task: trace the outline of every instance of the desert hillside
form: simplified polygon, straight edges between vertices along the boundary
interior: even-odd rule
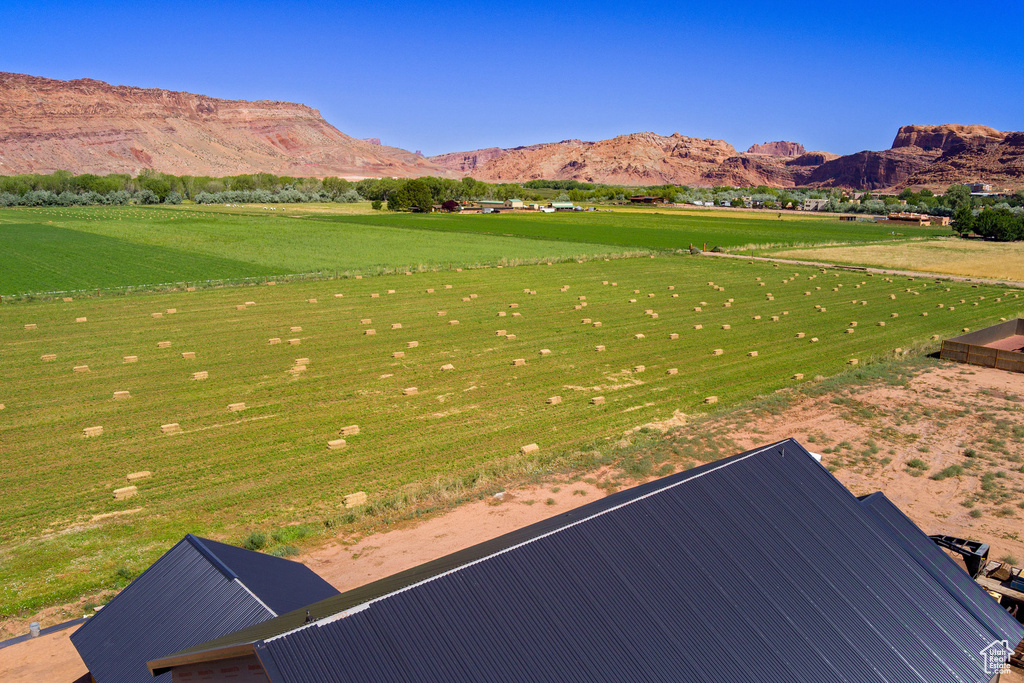
[[[440,175],[443,170],[412,152],[351,138],[325,121],[316,109],[290,102],[225,100],[189,93],[111,85],[91,79],[64,81],[0,72],[0,174],[45,173],[63,169],[79,173],[136,173],[147,168],[180,175],[231,175],[255,171],[298,176],[401,176]]]

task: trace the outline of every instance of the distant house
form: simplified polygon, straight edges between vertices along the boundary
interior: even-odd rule
[[[642,204],[666,204],[670,202],[667,198],[658,196],[632,196],[628,199],[631,203]]]
[[[147,661],[274,618],[310,603],[315,595],[322,600],[339,592],[303,564],[189,535],[175,545],[71,635],[71,640],[96,683],[143,683],[153,681]],[[162,679],[170,683],[171,675]]]
[[[1024,628],[880,492],[858,499],[798,442],[785,440],[642,484],[213,641],[148,661],[153,674],[172,671],[176,681],[259,681],[277,683],[320,681],[762,681],[768,683],[826,681],[987,683],[992,677],[983,664],[1000,659],[998,653],[984,651],[993,641],[1006,641],[1010,651],[1024,638]]]
[[[991,193],[995,190],[991,184],[981,182],[977,182],[970,185],[970,190],[972,194],[982,194]]]
[[[505,201],[499,200],[480,200],[476,203],[478,203],[479,207],[483,209],[490,208],[505,208]]]
[[[557,211],[573,211],[582,210],[582,207],[577,207],[571,202],[552,202],[547,206]]]
[[[524,202],[522,199],[514,198],[512,199],[508,199],[503,202],[504,208],[515,209],[524,209]]]
[[[826,209],[828,204],[828,199],[812,198],[804,199],[801,205],[801,209],[805,211],[821,211]]]

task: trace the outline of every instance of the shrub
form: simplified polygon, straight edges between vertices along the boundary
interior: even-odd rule
[[[983,513],[980,509],[976,508],[972,509],[970,513],[969,513],[971,517],[976,519],[982,517]]]
[[[952,465],[936,473],[931,477],[933,480],[940,481],[950,477],[958,477],[964,474],[964,469],[959,465]]]
[[[243,542],[242,547],[248,550],[257,551],[266,546],[267,540],[266,535],[259,531],[253,531]]]
[[[929,467],[926,462],[919,458],[914,458],[907,461],[906,466],[909,468],[923,471],[928,469]]]

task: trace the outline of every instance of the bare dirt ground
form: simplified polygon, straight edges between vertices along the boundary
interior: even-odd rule
[[[655,436],[628,437],[620,443],[627,450],[635,437],[638,456],[678,469],[792,436],[823,457],[822,462],[856,495],[881,490],[927,533],[946,533],[990,543],[993,557],[1024,561],[1024,402],[1024,375],[949,363],[931,362],[920,368],[898,366],[869,380],[828,380],[774,395],[755,405],[692,422],[679,414],[668,424],[648,426]],[[557,477],[544,484],[508,488],[502,499],[488,498],[368,536],[343,534],[299,558],[342,592],[565,511],[642,480],[610,467],[595,472]],[[0,650],[0,679],[7,681],[74,681],[85,669],[67,638],[70,630]],[[4,623],[12,633],[23,633],[36,617]]]

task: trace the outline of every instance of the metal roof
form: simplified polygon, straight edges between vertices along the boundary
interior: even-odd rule
[[[153,681],[146,661],[278,616],[278,610],[287,611],[337,591],[302,564],[187,535],[71,635],[71,640],[97,683]]]
[[[917,562],[956,600],[992,633],[995,638],[1019,643],[1024,636],[1024,627],[1011,616],[947,554],[926,535],[880,491],[861,498],[862,505],[877,518],[881,527],[892,535]]]
[[[300,611],[190,649],[191,656],[214,662],[220,652],[248,642],[273,683],[299,681],[402,680],[431,681],[523,680],[844,681],[987,681],[979,650],[1003,632],[988,608],[968,608],[950,589],[952,581],[927,571],[928,554],[921,546],[910,552],[889,515],[885,526],[872,502],[863,505],[795,441],[788,440],[639,486],[519,531],[310,606],[315,623],[302,625]],[[175,658],[149,663],[158,672]]]

